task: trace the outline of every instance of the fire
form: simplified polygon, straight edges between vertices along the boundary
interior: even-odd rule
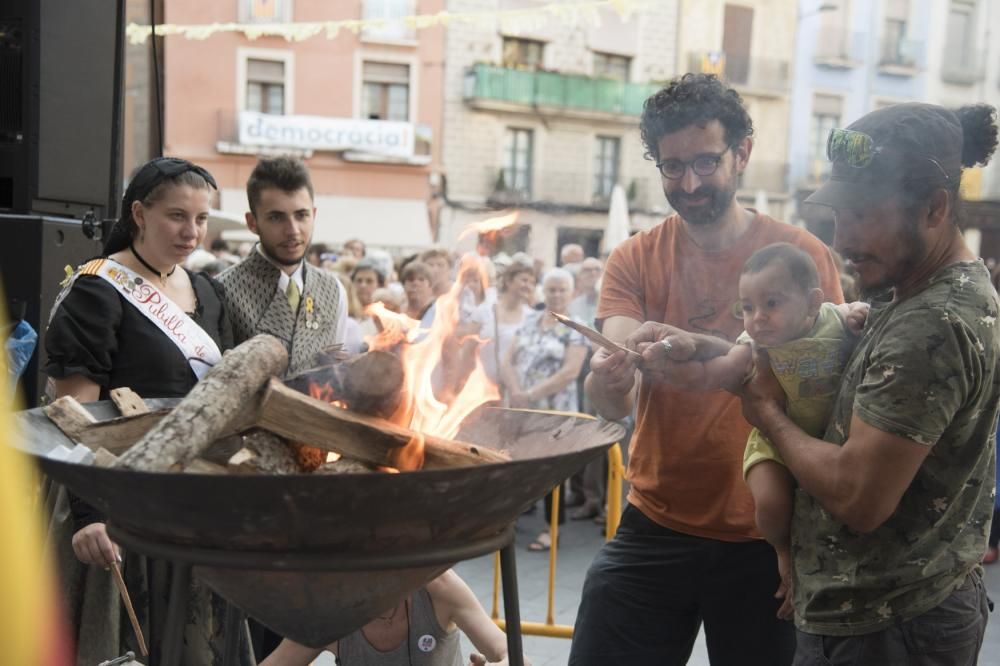
[[[455,436],[463,419],[482,404],[500,397],[497,387],[489,380],[475,351],[480,341],[472,336],[460,336],[456,334],[461,296],[468,279],[457,279],[450,291],[437,300],[435,319],[430,329],[421,329],[418,322],[404,315],[387,310],[381,303],[372,304],[365,312],[377,317],[381,324],[381,332],[368,340],[370,350],[398,351],[404,368],[405,383],[401,405],[391,420],[420,433],[450,439]],[[416,469],[423,462],[423,435],[418,435],[400,451],[399,469]],[[484,290],[488,282],[484,266],[475,254],[467,254],[461,260],[458,276],[473,276]],[[466,379],[465,374],[469,357],[474,358],[474,364]]]
[[[468,236],[474,233],[480,235],[487,245],[494,245],[499,235],[508,229],[514,227],[517,223],[518,211],[504,216],[491,218],[480,222],[467,225],[458,238],[459,241]]]

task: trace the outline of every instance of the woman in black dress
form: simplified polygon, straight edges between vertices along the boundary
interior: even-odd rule
[[[138,170],[125,193],[122,214],[105,243],[102,263],[99,259],[85,264],[66,287],[54,306],[45,342],[47,357],[46,369],[57,397],[70,394],[82,402],[107,399],[112,388],[129,387],[145,398],[185,396],[219,353],[233,346],[231,329],[223,305],[220,285],[202,274],[193,274],[179,266],[205,237],[214,180],[207,171],[185,160],[158,157]],[[72,551],[81,564],[99,566],[67,571],[69,558],[63,557],[63,575],[78,633],[78,663],[96,663],[121,653],[107,654],[108,650],[134,649],[128,621],[100,616],[114,611],[113,597],[105,603],[104,569],[121,556],[120,548],[109,539],[102,516],[93,508],[70,494]],[[169,585],[169,566],[126,552],[124,570],[137,611],[144,623],[153,656],[159,652],[158,636]],[[211,664],[219,660],[215,644],[221,640],[221,622],[214,619],[223,604],[203,590],[194,590],[189,614],[196,626],[185,630],[184,664]],[[213,353],[202,359],[171,337],[170,329],[178,330],[176,321],[167,321],[166,331],[140,300],[123,293],[108,275],[124,279],[130,288],[146,283],[174,303],[188,333],[207,334]],[[150,616],[160,616],[160,621],[149,623]],[[165,315],[160,311],[160,323],[164,325]]]

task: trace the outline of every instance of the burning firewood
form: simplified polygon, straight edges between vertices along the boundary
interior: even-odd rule
[[[277,434],[324,450],[331,451],[377,466],[393,467],[401,470],[419,468],[420,464],[408,465],[401,458],[407,444],[421,439],[424,445],[423,465],[425,469],[445,468],[510,461],[506,454],[484,447],[464,444],[418,433],[380,418],[355,413],[303,395],[287,387],[276,379],[272,379],[261,401],[256,425]]]
[[[241,473],[288,474],[300,473],[300,468],[293,453],[284,440],[269,432],[257,428],[247,432],[243,437],[244,446],[228,460],[228,469]]]
[[[314,473],[327,475],[338,474],[370,473],[376,471],[374,468],[360,461],[342,457],[334,461],[325,462],[316,469]]]
[[[260,390],[271,377],[282,375],[287,367],[288,355],[284,344],[277,338],[267,335],[258,335],[225,354],[220,362],[207,373],[185,398],[134,446],[121,456],[117,467],[135,470],[167,472],[184,468],[215,440],[230,432],[254,410]]]
[[[314,368],[286,380],[286,385],[300,392],[326,401],[343,403],[351,411],[372,416],[388,418],[396,411],[401,401],[404,383],[403,365],[396,355],[380,351],[367,352],[327,366]]]

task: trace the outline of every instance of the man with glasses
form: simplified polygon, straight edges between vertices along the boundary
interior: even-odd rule
[[[795,620],[798,630],[797,664],[928,664],[975,664],[982,644],[988,613],[981,567],[993,510],[995,427],[1000,396],[998,300],[986,268],[964,242],[958,223],[961,204],[960,185],[963,168],[987,162],[998,144],[994,108],[981,104],[953,112],[938,106],[914,103],[893,106],[867,114],[845,130],[834,130],[827,145],[832,177],[807,200],[834,209],[837,247],[856,268],[862,290],[873,303],[864,333],[849,362],[823,440],[809,437],[786,418],[770,370],[760,371],[744,391],[744,413],[774,444],[798,482],[792,527]]]
[[[779,577],[775,553],[755,529],[753,501],[741,475],[743,454],[750,427],[742,417],[738,398],[725,393],[685,393],[658,380],[651,363],[638,370],[623,352],[596,351],[586,392],[601,415],[618,420],[635,412],[636,429],[630,445],[628,502],[616,537],[601,549],[587,575],[573,639],[570,664],[686,664],[702,622],[710,658],[714,664],[789,664],[794,634],[790,625],[777,618]],[[711,75],[686,74],[646,100],[640,126],[644,147],[662,175],[664,194],[676,213],[651,230],[633,236],[615,249],[606,264],[597,315],[606,336],[625,345],[645,321],[658,322],[714,337],[727,347],[743,330],[737,288],[742,265],[756,250],[776,242],[789,242],[808,252],[818,267],[822,289],[832,301],[842,300],[839,279],[830,251],[809,233],[740,206],[734,195],[752,152],[752,122],[738,94]]]

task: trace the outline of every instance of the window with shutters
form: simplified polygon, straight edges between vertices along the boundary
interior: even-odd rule
[[[288,22],[292,20],[292,0],[239,0],[238,10],[239,22],[244,23],[269,23]]]
[[[518,38],[504,37],[503,42],[502,65],[506,68],[518,68],[535,69],[543,66],[543,54],[544,46],[543,42]]]
[[[910,0],[886,0],[885,8],[880,61],[880,65],[891,65],[909,67],[915,64],[913,50],[908,39],[908,30],[910,11]]]
[[[361,35],[363,40],[367,41],[390,42],[412,42],[416,40],[416,32],[413,26],[406,23],[405,18],[416,14],[416,0],[363,0],[362,7],[362,19],[369,21],[376,21],[376,23],[363,28]]]
[[[497,190],[519,193],[530,198],[531,190],[533,150],[533,130],[513,128],[507,128],[505,135],[502,176],[502,184],[498,183]]]
[[[284,61],[253,58],[248,58],[246,62],[246,87],[245,110],[277,115],[284,115],[286,106],[285,101],[285,65]]]
[[[614,186],[618,181],[619,175],[620,149],[620,139],[616,137],[597,136],[595,146],[594,176],[593,197],[597,200],[609,200]]]
[[[593,53],[593,76],[597,78],[605,78],[628,82],[631,58],[625,56],[596,52]]]
[[[366,119],[396,121],[406,122],[410,120],[410,66],[406,64],[366,61],[362,65],[362,85],[361,116]]]
[[[984,67],[984,54],[976,49],[976,26],[977,2],[973,0],[951,0],[947,22],[942,76],[947,81],[954,83],[973,83],[981,78]]]
[[[831,130],[841,126],[843,100],[839,96],[818,94],[813,97],[813,105],[810,133],[809,150],[810,176],[816,183],[829,174],[830,166],[826,153],[827,141]]]

